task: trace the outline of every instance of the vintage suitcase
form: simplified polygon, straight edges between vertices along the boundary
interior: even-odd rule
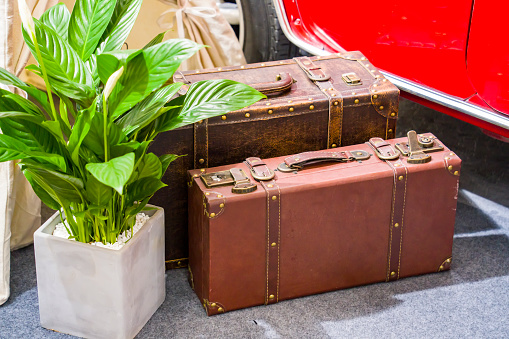
[[[166,250],[167,268],[187,266],[187,200],[186,173],[189,169],[217,166],[239,162],[250,156],[267,158],[365,142],[371,137],[394,138],[395,132],[399,94],[399,90],[380,74],[360,52],[350,52],[343,54],[336,54],[326,57],[303,57],[294,59],[207,70],[176,73],[173,79],[187,84],[208,79],[229,79],[250,84],[267,94],[267,98],[247,108],[160,135],[151,148],[157,154],[169,153],[187,155],[174,162],[162,180],[170,186],[158,192],[152,199],[152,203],[165,208],[166,222]]]
[[[406,137],[387,141],[373,137],[369,143],[264,160],[252,157],[239,164],[208,169],[190,171],[189,204],[189,268],[191,285],[209,315],[257,305],[275,303],[281,300],[371,283],[396,280],[405,277],[450,269],[457,196],[461,160],[431,134],[417,135],[411,131],[411,155]]]

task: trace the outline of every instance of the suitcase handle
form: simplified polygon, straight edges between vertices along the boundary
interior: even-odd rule
[[[352,151],[338,151],[334,152],[318,151],[300,153],[284,159],[286,160],[277,168],[282,171],[292,171],[297,170],[309,165],[325,162],[339,162],[358,161],[370,159],[370,154],[363,150],[354,150]]]
[[[286,73],[281,73],[276,76],[276,81],[272,82],[266,82],[262,83],[250,84],[249,85],[260,92],[264,94],[278,94],[285,91],[290,90],[292,86],[295,81],[290,74],[285,72]]]

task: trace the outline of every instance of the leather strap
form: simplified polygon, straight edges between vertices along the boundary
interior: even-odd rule
[[[401,252],[403,237],[404,218],[406,198],[406,192],[408,177],[408,171],[404,163],[399,157],[387,160],[381,159],[390,167],[393,172],[393,186],[391,212],[391,216],[389,228],[389,238],[386,281],[390,281],[399,279],[400,275]],[[389,157],[398,154],[398,151],[393,148],[391,144],[379,138],[371,138],[368,144],[378,152]]]
[[[194,168],[208,168],[208,121],[209,120],[205,119],[200,122],[194,123]]]
[[[289,157],[284,160],[285,164],[289,167],[302,167],[304,166],[322,162],[327,162],[331,161],[338,162],[345,162],[352,158],[350,152],[332,152],[314,151],[309,152],[305,152],[294,155]]]
[[[280,254],[281,199],[281,191],[275,179],[268,181],[259,181],[266,193],[266,205],[267,225],[266,236],[267,240],[266,257],[266,285],[265,304],[270,304],[278,302],[279,298],[279,276]],[[252,171],[254,170],[261,174],[270,172],[268,166],[259,158],[252,157],[247,159],[245,163]]]
[[[308,57],[298,57],[294,59],[296,62],[308,76],[329,100],[329,115],[328,138],[328,143],[327,148],[332,148],[341,146],[343,111],[343,100],[340,92],[334,88],[333,83],[329,80],[330,76],[327,74]]]

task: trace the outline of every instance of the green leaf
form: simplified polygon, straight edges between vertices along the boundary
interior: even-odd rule
[[[33,189],[35,193],[44,204],[50,208],[55,210],[59,210],[60,206],[58,202],[53,199],[50,194],[43,189],[37,182],[32,175],[30,171],[24,171],[23,169],[23,173],[27,180],[29,182]]]
[[[10,93],[2,96],[3,98],[7,98],[17,103],[25,112],[41,117],[45,117],[43,112],[40,109],[40,108],[30,101],[16,94],[13,94],[9,92]]]
[[[109,203],[113,196],[113,189],[105,185],[100,182],[93,176],[89,176],[85,186],[86,186],[86,196],[88,200],[94,205],[104,207],[108,206],[108,202]]]
[[[184,155],[166,154],[161,156],[160,155],[159,159],[162,165],[161,177],[160,178],[164,175],[168,167],[171,163],[172,162],[181,157],[186,156]]]
[[[3,162],[13,160],[21,159],[27,156],[26,152],[29,152],[29,149],[21,142],[14,138],[4,134],[0,134],[0,162]]]
[[[147,177],[153,177],[159,179],[161,178],[162,166],[160,161],[158,157],[153,153],[149,153],[144,155],[139,164],[137,168],[138,173],[137,178],[138,180]]]
[[[94,94],[92,77],[87,70],[84,63],[74,49],[61,37],[51,28],[45,25],[34,18],[35,25],[36,37],[43,64],[47,73],[54,79],[64,79],[73,84],[78,84],[87,87],[86,92]],[[38,56],[33,43],[27,32],[24,29],[23,33],[26,43],[39,64],[41,64],[41,60],[38,60]]]
[[[37,123],[42,123],[44,120],[44,118],[30,113],[14,111],[3,111],[5,112],[0,112],[0,119],[7,118],[18,118],[23,119]]]
[[[101,54],[97,56],[98,64],[98,74],[100,78],[102,83],[106,84],[107,81],[112,74],[134,57],[142,52],[142,50],[119,50],[115,51],[107,52]]]
[[[78,54],[83,61],[86,61],[95,50],[109,22],[115,8],[116,0],[77,0],[71,15],[69,25],[68,39],[70,44]]]
[[[86,169],[100,182],[116,190],[119,194],[123,195],[123,187],[127,182],[133,171],[134,167],[134,160],[135,156],[134,153],[129,153],[123,156],[118,157],[104,163],[90,163],[86,165]]]
[[[61,143],[56,139],[54,135],[43,126],[25,119],[11,118],[0,119],[0,127],[4,135],[16,139],[17,142],[21,143],[27,148],[22,151],[28,156],[40,158],[40,159],[58,166],[59,169],[65,172],[67,168],[64,156],[65,152]]]
[[[160,181],[160,179],[152,177],[145,177],[140,179],[129,185],[126,195],[126,204],[127,206],[132,204],[136,201],[141,201],[151,196],[160,189],[167,186],[167,185]]]
[[[55,91],[59,97],[65,96],[77,100],[75,101],[84,107],[88,107],[91,103],[95,96],[95,90],[90,86],[81,84],[65,78],[58,75],[49,75],[48,80],[51,86]]]
[[[131,142],[123,143],[111,146],[110,150],[111,154],[111,157],[114,158],[131,152],[136,151],[140,145],[142,144],[136,141],[129,141]]]
[[[55,32],[59,35],[65,40],[67,40],[69,22],[71,15],[65,4],[60,3],[48,9],[40,18],[41,22],[55,30]]]
[[[91,126],[91,122],[95,115],[95,103],[87,109],[81,111],[75,124],[72,129],[68,144],[68,150],[71,155],[71,158],[75,165],[80,166],[79,157],[80,147],[83,141],[87,135],[89,131]]]
[[[14,86],[26,92],[39,102],[44,109],[48,112],[51,111],[48,100],[47,95],[45,92],[39,90],[32,85],[28,85],[2,67],[0,67],[0,83],[9,86]]]
[[[160,109],[176,94],[183,84],[184,83],[174,83],[155,91],[138,104],[131,110],[116,121],[116,123],[127,135],[144,127],[154,120],[161,114]]]
[[[23,172],[24,174],[28,173],[32,180],[33,180],[55,201],[62,205],[66,206],[70,203],[83,203],[83,197],[82,193],[84,186],[82,180],[78,178],[65,174],[31,165],[32,164],[24,163],[24,168]]]
[[[230,80],[208,80],[194,83],[190,87],[185,96],[180,112],[173,110],[169,111],[166,116],[161,118],[156,126],[156,132],[162,132],[197,122],[198,121],[220,115],[249,106],[266,96],[251,87],[247,85]]]
[[[83,140],[83,144],[92,151],[98,156],[104,156],[104,136],[103,134],[104,118],[102,114],[96,114],[92,117],[90,129],[88,133]],[[112,122],[110,122],[107,127],[107,138],[110,147],[125,142],[127,138],[120,128]]]
[[[171,78],[173,74],[183,60],[191,56],[203,46],[195,43],[189,40],[181,39],[167,40],[161,43],[146,49],[127,62],[124,73],[117,84],[111,95],[109,107],[112,117],[117,117],[133,107],[137,103],[142,100],[154,90],[158,88]]]
[[[145,49],[146,49],[157,44],[161,43],[163,41],[165,34],[169,31],[164,31],[166,32],[162,32],[157,35],[148,43],[142,48]]]
[[[124,43],[132,28],[138,15],[143,0],[118,0],[115,6],[114,12],[108,25],[102,36],[100,41],[104,42],[103,51],[108,51],[120,49]]]

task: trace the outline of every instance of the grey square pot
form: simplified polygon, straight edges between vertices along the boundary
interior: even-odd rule
[[[40,317],[41,325],[49,329],[82,337],[93,338],[132,338],[139,332],[165,299],[164,216],[164,210],[160,208],[143,212],[152,216],[146,223],[124,247],[119,250],[106,249],[53,236],[52,232],[60,221],[58,213],[54,215],[35,232],[34,239]]]

